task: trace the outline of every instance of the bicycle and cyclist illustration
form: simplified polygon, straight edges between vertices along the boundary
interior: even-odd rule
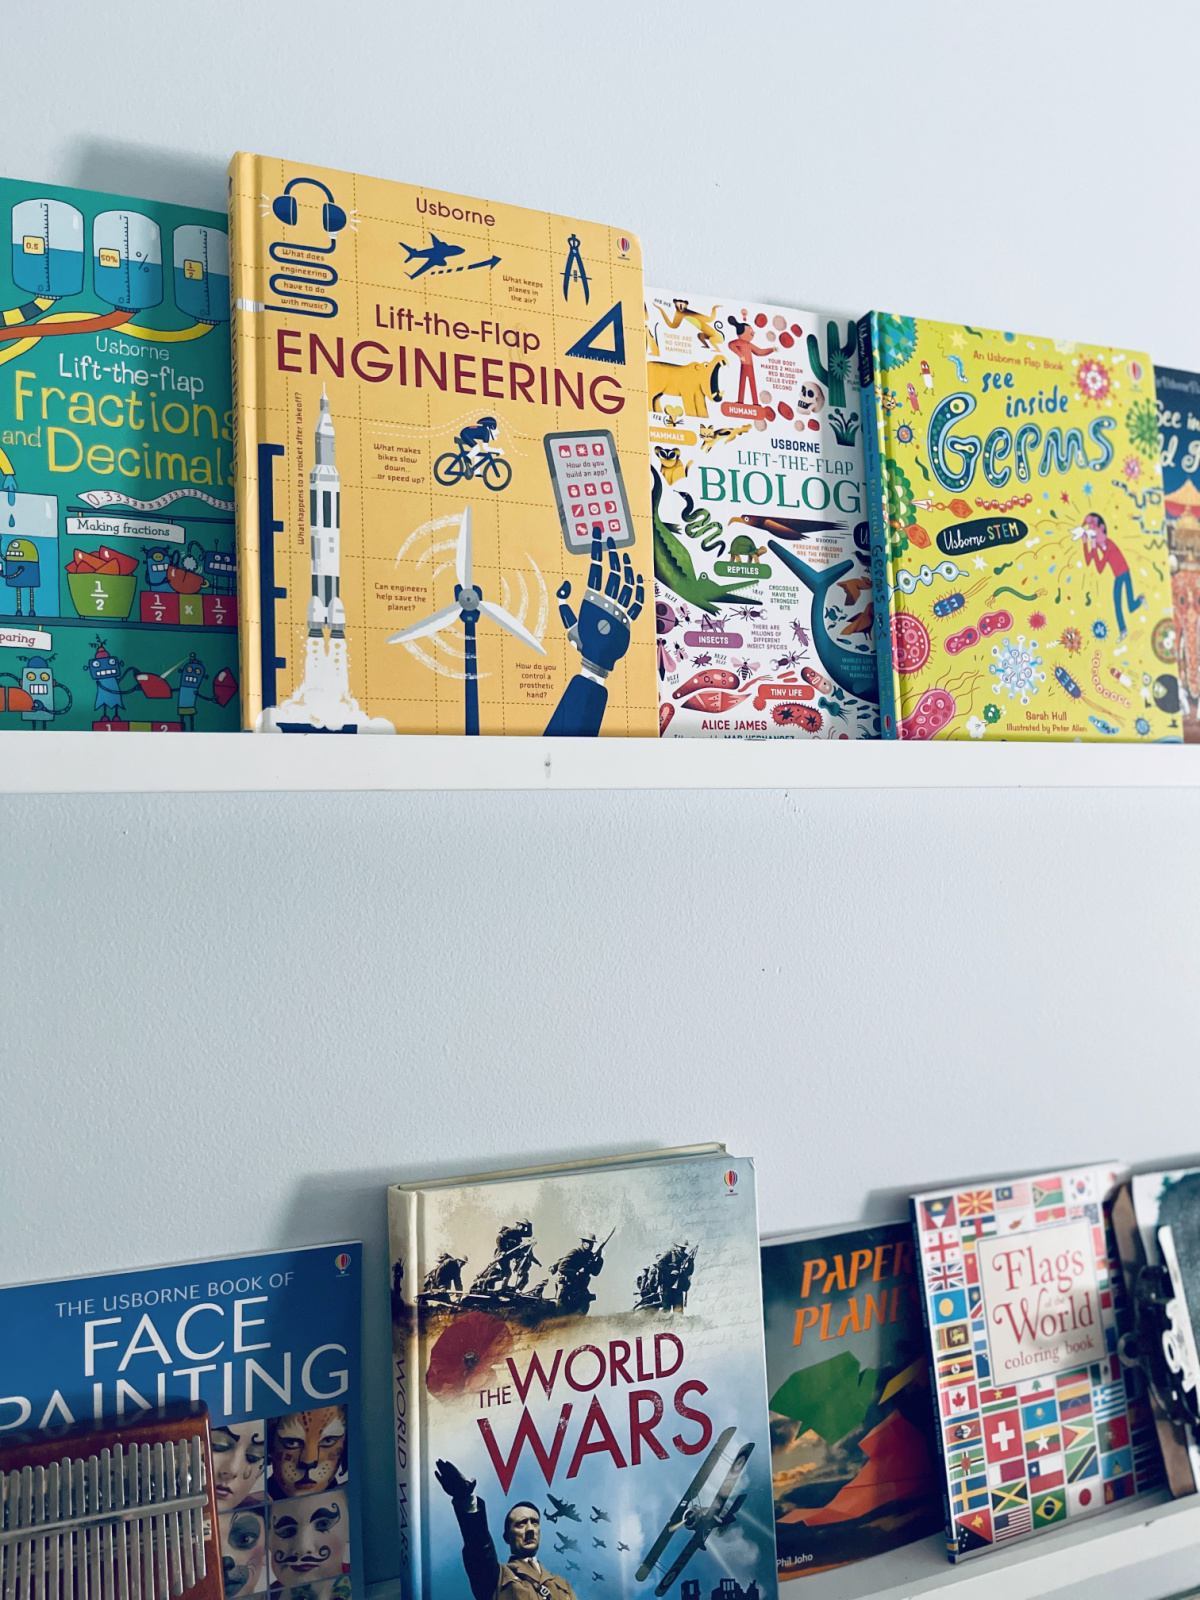
[[[436,481],[446,487],[479,477],[487,488],[500,492],[511,483],[512,467],[498,446],[492,445],[498,425],[496,417],[483,416],[472,426],[465,427],[455,438],[457,450],[444,453],[436,459],[433,470]]]

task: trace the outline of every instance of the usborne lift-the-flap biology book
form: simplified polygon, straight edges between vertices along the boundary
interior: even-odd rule
[[[773,1600],[776,1591],[754,1164],[711,1146],[497,1177],[389,1189],[396,1438],[404,1600],[485,1600],[526,1590],[561,1600],[609,1595],[677,1600]]]
[[[657,733],[641,248],[627,230],[244,153],[230,164],[230,197],[239,537],[245,569],[243,648],[246,726],[286,732],[617,735]]]
[[[133,731],[233,731],[240,725],[230,374],[228,241],[224,216],[183,206],[0,178],[0,216],[12,239],[0,269],[0,729]]]
[[[1179,741],[1182,736],[1177,676],[1155,653],[1154,638],[1171,610],[1153,366],[1138,353],[873,312],[858,325],[883,736],[987,740]]]

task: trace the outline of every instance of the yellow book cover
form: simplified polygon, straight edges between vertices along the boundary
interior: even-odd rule
[[[232,160],[229,181],[239,553],[244,577],[241,645],[246,726],[260,731],[653,736],[657,731],[642,270],[639,241],[623,229],[245,153]]]
[[[884,737],[917,738],[1179,741],[1177,690],[1154,646],[1173,605],[1165,535],[1154,369],[1147,355],[875,312],[860,324],[859,355],[870,507],[876,635]]]

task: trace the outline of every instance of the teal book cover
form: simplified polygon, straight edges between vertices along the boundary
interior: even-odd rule
[[[807,1576],[883,1552],[941,1530],[943,1513],[932,1412],[930,1372],[925,1346],[912,1229],[907,1223],[887,1223],[763,1242],[762,1265],[778,1575],[781,1580]]]
[[[0,265],[0,730],[231,731],[238,729],[237,597],[232,455],[228,240],[225,216],[188,207],[0,178],[0,215],[10,230],[11,246]]]

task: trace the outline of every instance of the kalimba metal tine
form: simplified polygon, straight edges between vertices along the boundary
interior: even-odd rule
[[[6,1531],[16,1526],[17,1510],[19,1503],[19,1474],[15,1471],[10,1474],[5,1474],[3,1482],[4,1500],[2,1525]],[[6,1541],[3,1552],[4,1600],[14,1600],[16,1555],[15,1546]]]
[[[128,1546],[126,1521],[122,1518],[117,1525],[116,1538],[117,1600],[129,1600]],[[123,1445],[118,1442],[114,1454],[115,1509],[123,1510],[127,1503],[126,1497],[125,1454]]]
[[[180,1596],[184,1593],[180,1539],[180,1514],[177,1506],[180,1496],[175,1443],[167,1440],[164,1445],[164,1455],[168,1500],[168,1504],[173,1506],[167,1517],[167,1526],[169,1546],[170,1591],[173,1596]]]
[[[89,1600],[86,1535],[82,1529],[76,1529],[73,1533],[75,1580],[75,1600]],[[72,1458],[72,1479],[73,1515],[77,1517],[86,1514],[85,1474],[85,1465],[82,1458]]]
[[[154,1522],[156,1551],[158,1560],[158,1590],[163,1600],[170,1594],[169,1561],[167,1515],[161,1509]],[[160,1441],[153,1448],[155,1497],[160,1509],[164,1506],[167,1496],[165,1463],[165,1445]]]
[[[110,1520],[101,1525],[102,1557],[102,1600],[116,1600],[114,1576],[114,1523]],[[100,1495],[99,1510],[109,1513],[113,1512],[112,1458],[110,1449],[106,1446],[100,1452]]]
[[[93,1600],[102,1600],[101,1589],[100,1527],[93,1527],[87,1531],[87,1542],[89,1554],[89,1579]],[[96,1515],[99,1505],[99,1461],[97,1456],[91,1454],[87,1461],[87,1478],[88,1514]]]
[[[184,1587],[187,1591],[194,1587],[196,1579],[194,1547],[195,1509],[190,1507],[185,1513],[186,1521],[184,1525],[182,1546]],[[199,1486],[193,1483],[191,1476],[190,1441],[183,1440],[178,1453],[180,1493],[188,1498]]]
[[[207,1576],[207,1561],[204,1516],[204,1509],[200,1508],[192,1513],[196,1554],[197,1580],[204,1580]],[[204,1460],[200,1437],[194,1437],[191,1442],[191,1479],[194,1486],[194,1492],[200,1492],[206,1488],[204,1468]]]
[[[51,1463],[50,1471],[52,1488],[52,1501],[59,1523],[68,1514],[66,1509],[67,1503],[66,1483],[67,1463],[63,1461]],[[61,1528],[54,1535],[52,1571],[52,1600],[63,1600],[63,1544]]]
[[[18,1560],[17,1571],[17,1592],[20,1600],[26,1600],[32,1563],[32,1539],[28,1537],[17,1541]],[[32,1519],[32,1491],[33,1477],[32,1468],[27,1466],[22,1470],[19,1509],[19,1525],[28,1528]]]
[[[36,1538],[34,1548],[34,1566],[31,1591],[35,1600],[45,1600],[46,1554],[46,1540],[44,1535],[39,1533]],[[34,1473],[33,1496],[33,1523],[40,1526],[45,1520],[46,1475],[45,1468],[39,1464]]]
[[[151,1446],[143,1444],[139,1453],[139,1480],[140,1500],[144,1510],[139,1522],[142,1554],[142,1579],[144,1600],[155,1600],[153,1529],[152,1513],[147,1509],[151,1504],[152,1492]]]

